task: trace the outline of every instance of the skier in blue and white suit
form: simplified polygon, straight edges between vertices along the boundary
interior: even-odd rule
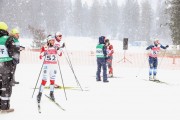
[[[169,47],[169,45],[164,46],[159,43],[159,40],[155,40],[154,43],[154,45],[151,45],[146,48],[146,50],[151,50],[149,54],[149,67],[150,65],[149,74],[149,80],[157,80],[156,76],[157,72],[158,60],[158,53],[162,47],[162,49],[165,49]]]

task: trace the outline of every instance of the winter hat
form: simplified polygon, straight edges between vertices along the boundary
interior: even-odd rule
[[[0,22],[0,29],[3,30],[7,31],[8,27],[6,23],[2,22]]]
[[[159,44],[159,40],[157,39],[155,39],[154,42],[154,44]]]
[[[52,36],[50,35],[47,37],[47,41],[54,40],[56,39]]]
[[[105,39],[105,43],[109,43],[109,39]]]
[[[105,44],[105,36],[101,36],[100,38],[99,36],[99,44]]]
[[[15,28],[11,30],[11,34],[13,35],[18,34],[20,33],[18,29]]]
[[[62,36],[62,33],[60,32],[56,32],[55,34],[55,38],[56,37],[60,35]]]

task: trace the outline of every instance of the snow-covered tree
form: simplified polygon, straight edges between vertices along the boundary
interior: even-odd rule
[[[173,41],[173,43],[176,45],[180,45],[180,1],[178,0],[173,0],[171,1],[167,1],[167,3],[170,7],[169,8],[170,13],[169,11],[170,15],[170,25],[169,23],[170,27],[171,31],[172,31],[172,36],[171,34]]]
[[[90,9],[87,4],[86,2],[85,2],[82,7],[83,11],[82,9],[82,19],[81,17],[82,24],[81,22],[82,26],[82,32],[81,30],[82,36],[90,36],[91,30],[90,32],[90,28],[89,30],[91,24],[90,21]]]
[[[101,7],[99,1],[97,1],[95,0],[93,3],[92,7],[90,9],[90,19],[91,27],[89,28],[91,32],[91,36],[97,37],[102,34],[101,30],[101,26],[99,25],[101,25],[101,21],[100,20],[102,16],[102,5]]]
[[[157,2],[157,7],[155,12],[153,22],[154,20],[153,24],[154,22],[154,26],[151,27],[153,27],[152,36],[153,36],[160,39],[161,41],[166,42],[171,42],[170,29],[168,25],[170,18],[168,13],[167,15],[166,5],[164,0],[160,1]]]
[[[73,29],[74,35],[81,36],[82,34],[81,35],[82,31],[82,10],[83,12],[82,4],[81,0],[76,0],[73,7],[73,20],[72,18],[73,25]]]
[[[151,35],[151,29],[152,21],[152,17],[153,11],[152,13],[151,3],[150,5],[149,1],[143,1],[141,4],[142,8],[141,15],[141,24],[140,28],[141,26],[140,30],[141,34],[141,39],[148,42],[148,43],[152,42],[150,41]]]
[[[123,25],[122,30],[123,28],[124,37],[130,38],[129,39],[130,41],[139,40],[139,36],[138,34],[140,23],[140,12],[139,5],[137,1],[138,0],[127,0],[125,3],[124,7],[123,5]]]

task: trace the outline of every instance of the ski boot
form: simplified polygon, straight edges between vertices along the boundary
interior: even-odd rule
[[[18,81],[14,81],[13,80],[14,84],[19,84],[19,82]]]
[[[96,77],[96,81],[101,81],[101,78]]]
[[[113,74],[109,74],[108,77],[111,78],[113,77]]]
[[[3,110],[0,111],[2,113],[7,113],[14,112],[14,109],[12,107],[11,109]]]
[[[151,81],[153,81],[154,80],[151,74],[149,77],[150,82]]]
[[[54,92],[52,91],[50,91],[50,98],[54,101],[55,101]]]
[[[54,84],[54,88],[61,88],[61,86],[57,84]]]
[[[155,74],[153,77],[154,81],[159,81],[156,76]]]
[[[15,86],[15,84],[19,84],[19,82],[17,81],[13,81],[13,79],[10,83],[11,86]]]
[[[37,102],[40,103],[42,94],[42,92],[39,92],[38,96],[37,94]]]
[[[106,80],[103,80],[104,83],[108,83],[110,81]]]

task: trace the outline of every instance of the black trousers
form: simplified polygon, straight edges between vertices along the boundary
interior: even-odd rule
[[[13,68],[11,74],[12,72],[12,81],[15,82],[15,76],[16,66],[18,65],[13,65],[12,68]]]
[[[11,82],[13,77],[12,73],[11,73],[13,69],[13,65],[12,61],[10,61],[6,62],[0,63],[0,109],[3,110],[8,110],[10,107],[10,98],[12,93],[12,89]]]

